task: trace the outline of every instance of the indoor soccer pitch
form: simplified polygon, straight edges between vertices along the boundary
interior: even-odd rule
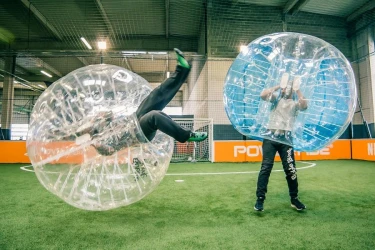
[[[297,162],[300,192],[300,199],[307,207],[306,211],[299,212],[290,207],[286,182],[280,163],[276,164],[270,179],[268,193],[264,212],[254,211],[256,181],[260,163],[181,163],[171,164],[167,174],[156,190],[140,201],[129,206],[101,212],[84,211],[70,206],[46,190],[37,179],[29,166],[22,170],[20,164],[0,164],[0,249],[375,249],[375,162],[347,160],[325,161]]]

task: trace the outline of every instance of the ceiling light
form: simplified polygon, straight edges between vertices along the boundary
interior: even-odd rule
[[[42,70],[41,69],[41,73],[42,73],[47,76],[50,77],[52,77],[52,75]]]
[[[98,48],[101,50],[105,50],[106,48],[106,42],[104,41],[99,41],[98,44]]]
[[[44,88],[45,88],[43,85],[39,84],[38,85],[39,87]]]
[[[81,39],[84,44],[85,44],[88,49],[92,49],[91,45],[90,45],[84,37],[79,38]]]

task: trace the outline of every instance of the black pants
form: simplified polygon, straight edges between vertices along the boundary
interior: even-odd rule
[[[293,147],[273,141],[266,139],[264,139],[262,147],[263,153],[263,158],[258,178],[257,187],[256,193],[257,197],[265,197],[267,191],[267,187],[269,180],[270,175],[274,164],[274,159],[277,151],[281,158],[284,171],[286,175],[286,178],[289,189],[289,194],[292,199],[298,196],[298,184],[295,164],[294,151]]]
[[[186,142],[190,136],[191,131],[182,127],[171,119],[168,115],[162,112],[162,111],[173,98],[185,81],[190,71],[190,69],[182,67],[178,65],[175,72],[159,86],[152,91],[142,102],[136,111],[136,115],[140,124],[141,129],[149,141],[153,139],[157,131],[160,130],[180,142]]]

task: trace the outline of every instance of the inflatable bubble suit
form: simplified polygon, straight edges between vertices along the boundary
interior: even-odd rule
[[[232,64],[226,76],[224,87],[224,104],[227,115],[234,128],[243,135],[259,140],[268,139],[286,144],[293,145],[296,151],[316,151],[330,144],[342,134],[350,123],[354,113],[357,99],[354,74],[349,62],[341,52],[333,46],[318,38],[308,35],[296,33],[285,32],[266,35],[253,41],[240,53]],[[289,111],[281,111],[282,117],[275,120],[274,112],[286,103],[283,99],[282,91],[289,91],[291,102]],[[300,108],[299,99],[307,101],[307,108]],[[261,98],[263,91],[269,91],[266,99]],[[303,98],[299,98],[298,93],[302,93]]]
[[[128,205],[140,200],[156,188],[165,175],[173,152],[173,139],[159,131],[151,142],[146,139],[134,114],[143,99],[151,92],[151,88],[147,81],[138,75],[118,66],[101,64],[87,66],[76,70],[55,82],[40,95],[32,111],[27,142],[27,151],[38,179],[45,188],[66,202],[75,207],[87,210],[107,210]],[[109,145],[117,150],[106,151]]]

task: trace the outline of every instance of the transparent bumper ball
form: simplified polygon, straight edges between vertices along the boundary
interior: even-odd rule
[[[154,190],[164,177],[169,165],[173,150],[173,139],[159,131],[151,142],[147,140],[140,128],[135,112],[140,103],[152,90],[147,81],[138,75],[118,66],[101,64],[92,65],[75,70],[57,81],[41,94],[32,111],[27,142],[27,151],[38,179],[45,188],[66,202],[75,207],[87,210],[108,210],[131,204],[138,201]]]
[[[224,100],[225,110],[230,121],[236,130],[246,136],[260,140],[267,139],[294,146],[297,151],[314,151],[324,148],[342,135],[351,121],[355,111],[357,97],[355,79],[351,65],[342,53],[335,47],[319,38],[308,35],[297,33],[284,32],[271,34],[256,39],[240,52],[228,71],[224,86]],[[301,109],[299,103],[298,89],[307,102],[307,109]],[[261,98],[261,94],[271,88],[275,90],[266,99]],[[283,90],[290,93],[290,100],[283,100]],[[283,104],[287,111],[281,111]],[[275,115],[278,108],[279,116]]]

